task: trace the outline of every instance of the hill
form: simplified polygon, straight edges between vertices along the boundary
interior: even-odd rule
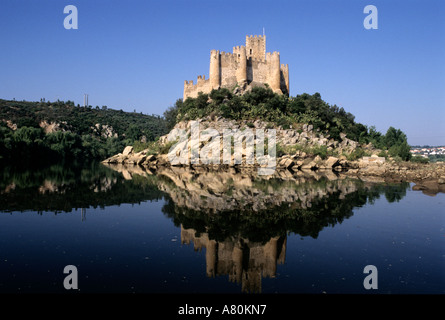
[[[75,106],[72,101],[43,102],[0,100],[0,160],[8,162],[52,162],[64,159],[103,159],[123,149],[126,145],[141,142],[152,141],[156,138],[168,132],[165,120],[160,116],[110,109],[105,106],[101,108],[83,107]]]
[[[380,156],[390,156],[402,160],[409,160],[411,156],[406,136],[401,130],[390,127],[385,135],[379,132],[373,126],[369,127],[355,121],[355,116],[336,105],[331,105],[321,99],[321,95],[317,93],[311,95],[304,93],[295,97],[291,97],[274,93],[270,88],[256,87],[248,91],[238,95],[227,89],[212,90],[209,95],[200,93],[197,98],[188,98],[184,101],[179,100],[163,114],[170,130],[180,122],[210,117],[210,119],[221,118],[245,122],[247,126],[253,128],[255,121],[267,122],[266,128],[276,128],[282,130],[293,129],[301,133],[305,126],[310,125],[315,131],[340,143],[347,139],[354,141],[361,145],[371,145],[375,148],[383,151]],[[364,152],[359,147],[356,156],[363,156]]]

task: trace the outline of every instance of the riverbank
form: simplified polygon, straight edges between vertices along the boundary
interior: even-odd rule
[[[352,177],[367,181],[395,183],[400,182],[407,182],[416,183],[412,190],[419,190],[428,195],[434,195],[440,192],[445,193],[445,163],[424,164],[407,162],[385,161],[378,157],[365,157],[355,161],[349,161],[344,158],[329,157],[325,160],[318,156],[311,157],[301,153],[293,155],[284,155],[276,158],[276,169],[270,170],[271,174],[285,175],[295,175],[326,176],[330,179],[340,179],[344,177]],[[231,169],[247,171],[257,171],[261,166],[252,164],[209,165],[205,164],[171,165],[167,155],[149,155],[144,152],[134,153],[132,147],[127,147],[124,152],[103,161],[106,165],[116,165],[124,175],[131,178],[132,173],[143,175],[147,173],[151,174],[165,167],[184,167],[199,170],[218,171]]]
[[[263,168],[272,172],[276,170],[284,170],[293,173],[304,171],[321,172],[328,172],[339,175],[392,182],[410,182],[415,183],[415,190],[420,190],[427,194],[435,194],[439,192],[445,192],[445,163],[436,163],[428,164],[405,161],[398,161],[397,157],[393,158],[388,152],[374,147],[371,143],[363,144],[348,138],[346,133],[340,133],[340,140],[335,140],[327,133],[319,130],[308,124],[299,124],[292,128],[286,129],[280,126],[273,127],[276,143],[276,157],[269,156],[269,149],[265,155],[259,155],[253,150],[263,144],[266,148],[268,140],[264,139],[271,125],[261,120],[252,121],[227,119],[220,117],[206,117],[197,121],[184,121],[178,122],[168,135],[161,136],[153,147],[137,152],[131,146],[127,146],[122,152],[102,161],[107,164],[118,164],[128,166],[136,166],[154,171],[158,168],[172,166],[197,168],[204,167],[213,170],[232,168],[255,169]],[[219,138],[228,130],[234,130],[246,144],[239,152],[240,157],[235,162],[235,153],[232,146],[230,152],[230,161],[225,161],[224,142]],[[191,157],[191,149],[193,143],[200,160],[192,164]],[[203,156],[210,160],[219,150],[219,161],[203,161]],[[176,164],[170,160],[167,151],[178,160]],[[172,141],[179,137],[183,139],[176,143]],[[249,151],[247,145],[248,141],[251,145]]]

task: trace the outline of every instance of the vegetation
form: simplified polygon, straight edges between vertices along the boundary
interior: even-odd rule
[[[208,94],[199,93],[197,98],[188,98],[184,101],[178,99],[174,106],[170,107],[164,115],[171,127],[176,123],[183,120],[192,120],[208,116],[213,117],[220,116],[231,119],[249,121],[247,126],[252,126],[252,120],[259,119],[287,129],[291,127],[297,130],[301,129],[303,124],[311,124],[314,128],[326,133],[336,140],[341,141],[340,133],[345,133],[349,139],[355,140],[362,144],[372,143],[375,147],[384,150],[388,150],[389,155],[404,160],[409,160],[411,156],[409,152],[410,148],[407,142],[407,137],[401,130],[390,127],[385,135],[377,131],[374,126],[368,127],[360,123],[355,122],[355,116],[336,105],[330,105],[322,100],[319,92],[312,95],[305,93],[292,97],[276,94],[269,88],[257,87],[241,96],[235,95],[229,90],[225,88],[213,90]],[[354,159],[362,155],[362,151],[356,151],[359,153],[349,156]],[[323,151],[320,156],[326,156]]]
[[[237,120],[247,120],[247,127],[254,127],[253,121],[259,119],[268,123],[267,128],[280,126],[284,129],[293,128],[301,132],[303,124],[308,124],[335,139],[341,141],[341,133],[345,133],[348,138],[363,144],[371,143],[377,148],[384,150],[385,154],[401,160],[409,160],[411,156],[406,136],[401,130],[390,127],[385,135],[354,120],[354,115],[335,105],[330,105],[322,100],[319,92],[312,95],[304,93],[295,97],[275,94],[270,88],[257,87],[241,96],[235,95],[229,90],[225,88],[213,90],[208,94],[200,93],[197,98],[179,99],[160,116],[109,109],[105,106],[95,108],[75,106],[72,101],[41,102],[12,101],[0,100],[0,161],[19,164],[40,162],[45,163],[76,159],[82,160],[91,159],[104,159],[122,151],[126,145],[134,145],[136,152],[149,148],[153,154],[161,152],[161,147],[155,142],[156,138],[167,133],[178,121],[191,120],[208,116],[214,119],[219,116]],[[307,149],[301,147],[301,151],[324,158],[334,154],[323,147]],[[347,155],[349,160],[354,160],[364,155],[364,150],[358,149],[352,154]],[[55,129],[46,134],[41,124],[57,125]],[[278,145],[278,154],[289,152]]]
[[[225,210],[218,213],[201,210],[193,210],[172,201],[183,197],[170,197],[168,193],[160,190],[159,185],[169,186],[165,189],[175,190],[176,195],[187,196],[189,191],[178,187],[169,177],[162,175],[145,176],[133,175],[132,180],[127,180],[118,172],[96,163],[86,165],[53,165],[43,169],[34,170],[5,167],[0,178],[0,190],[3,194],[0,198],[0,210],[4,212],[20,212],[33,210],[39,214],[46,212],[53,212],[57,214],[76,211],[80,208],[101,208],[128,203],[140,203],[146,201],[166,200],[161,211],[178,226],[195,229],[199,233],[208,233],[210,239],[221,241],[240,236],[255,242],[267,242],[272,237],[284,235],[291,233],[317,238],[322,229],[343,222],[354,214],[354,208],[373,202],[383,196],[390,202],[400,201],[405,195],[410,183],[390,185],[386,184],[365,185],[361,180],[344,180],[348,186],[352,183],[356,186],[353,192],[346,194],[336,191],[325,197],[321,196],[324,190],[336,190],[338,184],[323,178],[316,180],[309,180],[300,184],[279,179],[256,179],[252,181],[253,185],[264,192],[278,194],[281,190],[290,189],[301,190],[302,194],[311,192],[318,195],[311,200],[311,206],[303,207],[299,201],[277,205],[272,204],[257,212],[249,206],[240,206],[239,210]],[[234,182],[228,180],[229,190],[234,188]]]
[[[97,159],[101,160],[122,151],[125,146],[154,141],[155,138],[168,132],[165,119],[156,115],[144,115],[140,113],[109,109],[105,106],[101,108],[83,107],[76,107],[72,101],[43,102],[9,101],[0,99],[0,161],[15,164],[31,163],[35,164],[44,163],[53,163],[63,160],[70,161],[74,159],[84,160]],[[57,129],[50,133],[46,133],[40,125],[44,123],[57,125]],[[16,131],[9,127],[13,124],[17,126]]]
[[[429,163],[429,159],[421,156],[413,156],[411,159],[412,162],[421,163]]]
[[[0,211],[7,212],[27,211],[31,210],[39,213],[48,212],[60,213],[65,212],[71,212],[80,208],[93,208],[119,205],[125,203],[140,203],[144,201],[158,201],[164,197],[164,193],[157,188],[155,177],[142,177],[135,174],[132,180],[127,180],[118,172],[97,163],[93,162],[88,164],[82,163],[56,164],[34,170],[27,168],[13,168],[8,166],[4,167],[0,176],[0,190],[2,194],[0,198]]]
[[[441,154],[436,154],[438,155],[429,155],[428,158],[429,156],[429,160],[431,163],[440,162],[445,162],[445,155]]]

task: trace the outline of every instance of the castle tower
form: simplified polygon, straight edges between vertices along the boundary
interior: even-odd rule
[[[237,81],[238,83],[242,83],[247,81],[247,64],[246,47],[242,46],[241,45],[239,52],[239,63],[236,75]]]
[[[260,60],[264,60],[266,55],[266,36],[256,36],[258,35],[252,36],[246,36],[246,50],[247,58],[251,58]]]
[[[243,271],[242,266],[243,268],[243,254],[242,250],[243,249],[238,246],[233,247],[232,255],[233,267],[231,276],[230,274],[229,276],[229,280],[233,282],[240,283],[242,279],[242,275]]]
[[[210,59],[210,68],[209,73],[210,85],[210,89],[217,89],[220,87],[221,83],[220,62],[220,52],[216,50],[211,50]]]
[[[272,54],[268,54],[266,59],[270,59],[269,64],[269,83],[271,88],[274,92],[278,92],[281,93],[281,73],[280,56],[278,52],[273,52]]]
[[[286,89],[288,95],[290,91],[289,86],[289,69],[288,64],[282,64],[281,67],[281,76],[282,74],[281,85],[282,91],[285,92],[283,89]]]
[[[216,262],[217,258],[218,246],[217,242],[214,240],[209,240],[206,245],[206,275],[209,277],[215,277],[216,271]]]

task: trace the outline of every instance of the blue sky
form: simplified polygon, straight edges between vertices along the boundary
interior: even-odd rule
[[[83,93],[89,93],[89,104],[150,114],[161,114],[182,95],[184,80],[195,80],[201,74],[208,76],[210,49],[216,49],[231,52],[233,46],[243,45],[247,34],[262,34],[263,26],[266,32],[268,52],[279,51],[282,63],[289,63],[291,95],[319,92],[325,101],[342,107],[356,116],[355,120],[385,133],[390,125],[406,132],[410,144],[445,145],[445,1],[434,0],[416,1],[381,0],[319,1],[177,0],[173,1],[103,0],[1,0],[0,5],[0,98],[23,100],[71,100],[83,105]],[[370,3],[378,8],[378,30],[367,30],[363,27],[364,7]],[[65,5],[75,5],[78,10],[78,30],[66,30],[62,24],[66,16],[63,12]]]

